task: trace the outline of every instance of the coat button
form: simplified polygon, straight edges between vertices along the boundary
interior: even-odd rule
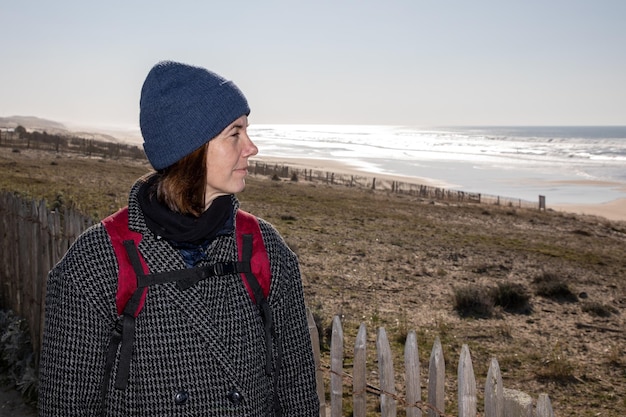
[[[241,393],[236,390],[231,390],[228,394],[227,396],[230,401],[235,405],[240,405],[243,399]]]
[[[185,404],[188,400],[189,396],[188,392],[182,390],[178,392],[177,392],[175,396],[174,400],[177,405],[181,405]]]

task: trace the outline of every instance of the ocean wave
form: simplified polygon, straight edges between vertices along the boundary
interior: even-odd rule
[[[626,170],[626,127],[511,127],[417,128],[402,126],[346,125],[251,125],[250,133],[260,149],[260,156],[333,159],[364,167],[372,171],[399,175],[435,178],[465,188],[482,187],[481,192],[501,191],[499,176],[508,175],[507,185],[512,192],[526,193],[526,188],[515,184],[515,176],[510,173],[517,170],[519,176],[531,176],[541,181],[573,181],[582,179],[600,181],[623,181]],[[458,166],[458,170],[440,169],[447,166]],[[606,199],[615,197],[614,193],[608,193]],[[579,195],[568,190],[567,195]]]

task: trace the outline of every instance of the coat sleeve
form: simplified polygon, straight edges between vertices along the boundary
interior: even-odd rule
[[[282,348],[281,366],[278,381],[277,391],[284,417],[307,416],[319,416],[319,401],[317,397],[315,367],[311,342],[307,321],[301,276],[297,257],[287,246],[277,232],[266,224],[261,227],[264,232],[264,238],[272,269],[271,293],[268,300],[274,317],[278,338]]]
[[[73,244],[64,257],[48,275],[46,298],[44,330],[40,359],[39,414],[47,417],[92,416],[99,414],[101,388],[103,381],[105,358],[116,313],[112,309],[115,290],[105,278],[117,272],[116,263],[106,236],[100,226],[88,230]]]

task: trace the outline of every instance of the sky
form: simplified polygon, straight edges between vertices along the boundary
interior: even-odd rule
[[[131,128],[138,126],[140,88],[150,68],[160,60],[174,60],[208,68],[235,82],[245,94],[251,106],[250,124],[381,124],[415,126],[508,125],[626,125],[626,0],[426,0],[206,1],[114,0],[91,2],[82,0],[32,1],[0,0],[0,116],[34,116],[70,124]]]

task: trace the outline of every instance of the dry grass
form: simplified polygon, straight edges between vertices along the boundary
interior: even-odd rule
[[[519,389],[533,395],[548,393],[558,416],[626,416],[626,367],[624,360],[626,301],[626,224],[598,218],[486,205],[456,205],[361,189],[314,185],[301,181],[272,181],[267,178],[250,178],[248,188],[240,196],[242,207],[273,223],[300,257],[307,303],[317,316],[322,333],[328,333],[333,315],[341,316],[348,348],[353,341],[360,323],[366,323],[373,351],[376,329],[383,325],[398,351],[408,330],[416,329],[424,375],[434,338],[440,337],[448,366],[448,398],[455,398],[455,372],[462,343],[469,345],[480,388],[484,381],[491,356],[498,358],[506,387]],[[0,188],[62,204],[71,204],[98,218],[125,204],[127,190],[135,178],[149,170],[145,163],[61,157],[53,154],[15,154],[0,148]],[[502,297],[523,297],[531,308],[523,315],[497,304],[491,319],[462,318],[454,308],[456,288],[501,289]],[[447,411],[456,415],[452,400]],[[402,375],[398,358],[396,375]],[[552,290],[546,283],[558,282]]]

